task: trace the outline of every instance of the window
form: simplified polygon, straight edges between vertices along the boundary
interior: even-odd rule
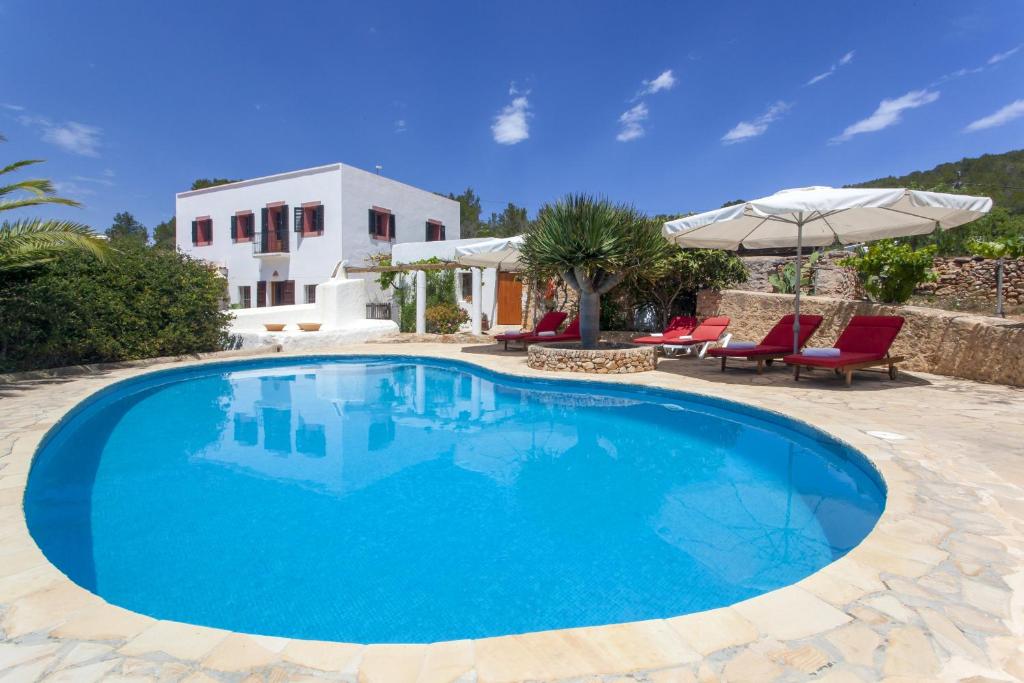
[[[240,211],[231,217],[231,238],[233,242],[252,242],[255,230],[255,221],[253,211]]]
[[[293,227],[294,231],[305,237],[322,235],[324,230],[324,208],[320,202],[310,202],[294,208]]]
[[[390,210],[383,208],[374,206],[369,211],[369,234],[374,239],[392,241],[396,239],[396,225],[395,216]]]
[[[282,202],[269,204],[261,210],[261,233],[260,240],[257,244],[256,253],[289,253],[288,212],[288,206]]]
[[[251,293],[251,286],[238,286],[238,301],[240,308],[249,308],[252,306]]]
[[[279,281],[271,283],[271,306],[291,305],[295,305],[295,284],[292,279],[287,281]]]
[[[472,271],[469,272],[463,272],[459,273],[459,280],[462,299],[467,302],[472,302]]]
[[[207,246],[211,244],[213,239],[212,220],[209,216],[196,218],[192,223],[192,242],[194,246]]]
[[[445,240],[445,227],[441,222],[434,220],[429,220],[426,222],[425,235],[425,241],[441,241]]]
[[[304,285],[305,299],[305,303],[316,303],[316,285]]]
[[[267,307],[267,281],[257,281],[257,307]]]

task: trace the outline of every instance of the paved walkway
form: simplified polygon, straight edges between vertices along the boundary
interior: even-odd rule
[[[433,681],[818,681],[840,683],[863,681],[1024,681],[1024,390],[923,375],[905,375],[895,383],[874,374],[861,374],[849,390],[829,374],[819,372],[796,384],[782,368],[757,377],[748,366],[720,373],[716,362],[686,358],[662,361],[658,371],[630,376],[603,376],[601,380],[675,388],[737,400],[804,419],[861,449],[880,468],[890,488],[887,507],[876,529],[850,554],[797,584],[726,608],[672,619],[420,646],[367,646],[259,637],[156,620],[114,607],[69,582],[39,552],[26,531],[20,502],[32,455],[42,435],[68,408],[103,386],[153,368],[119,368],[90,375],[0,385],[0,681],[282,681],[286,680]],[[492,346],[412,343],[359,345],[339,349],[340,353],[418,354],[457,358],[516,375],[541,375],[527,368],[524,353],[500,353]]]

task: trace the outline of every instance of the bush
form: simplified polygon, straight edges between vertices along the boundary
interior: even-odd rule
[[[225,292],[225,280],[201,262],[170,250],[154,249],[120,240],[107,260],[102,262],[73,252],[31,270],[0,276],[0,370],[23,370],[78,364],[127,360],[221,350],[227,344],[229,315],[219,309]]]
[[[426,332],[440,334],[451,334],[457,332],[461,326],[469,321],[469,315],[458,305],[450,303],[443,303],[427,307],[425,312]]]
[[[908,301],[916,288],[922,283],[931,281],[935,278],[932,268],[936,249],[934,245],[914,250],[910,244],[898,242],[894,240],[881,240],[871,244],[866,248],[862,248],[857,255],[843,259],[840,263],[855,269],[867,293],[875,300],[884,303],[902,304]]]

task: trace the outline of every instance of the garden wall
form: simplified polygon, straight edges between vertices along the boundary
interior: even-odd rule
[[[813,346],[831,346],[852,315],[902,315],[907,321],[893,348],[893,353],[907,358],[901,368],[969,379],[1024,387],[1024,322],[910,306],[895,306],[817,296],[802,297],[802,313],[822,315],[825,320],[809,343]],[[700,317],[727,315],[732,319],[729,329],[737,340],[759,341],[782,316],[793,311],[793,296],[736,290],[720,291],[703,291],[698,295],[697,312]]]
[[[935,257],[933,267],[938,280],[918,286],[916,294],[934,297],[960,306],[969,305],[994,309],[996,294],[996,260],[966,256],[962,257]],[[852,269],[839,265],[839,261],[849,256],[847,252],[836,250],[824,253],[817,263],[814,275],[814,289],[817,295],[853,299],[863,298],[863,292]],[[773,292],[768,276],[778,272],[787,264],[795,260],[794,256],[741,256],[750,273],[747,281],[736,288],[749,291]],[[1004,295],[1006,307],[1011,311],[1018,307],[1024,307],[1024,259],[1006,259],[1004,266]]]

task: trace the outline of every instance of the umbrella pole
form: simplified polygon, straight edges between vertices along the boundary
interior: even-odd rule
[[[802,285],[802,237],[803,217],[801,215],[797,223],[798,232],[797,239],[797,246],[796,269],[795,278],[796,282],[795,293],[795,316],[793,324],[793,354],[799,353],[800,316],[800,300]]]

